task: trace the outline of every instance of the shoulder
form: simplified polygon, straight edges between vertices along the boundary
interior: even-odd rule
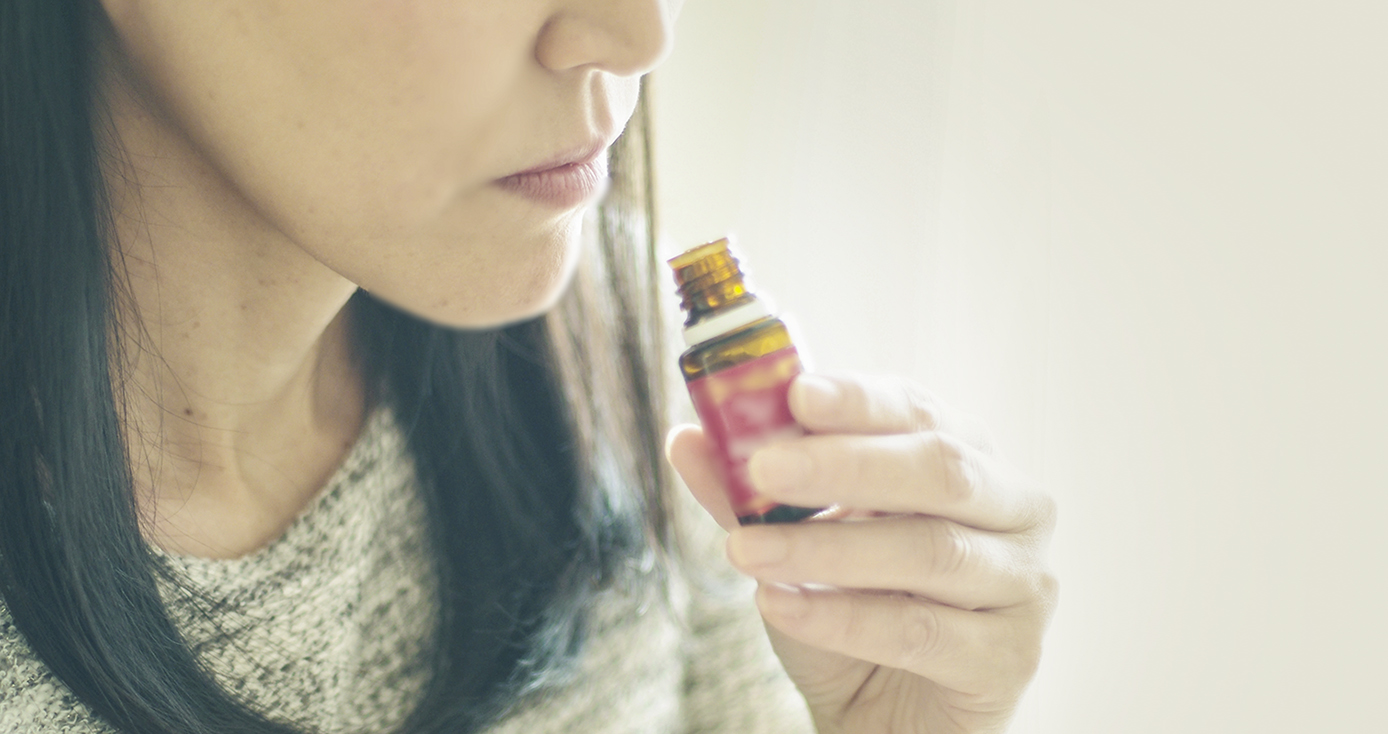
[[[24,732],[28,734],[114,734],[114,730],[100,722],[36,656],[14,624],[4,601],[0,598],[0,732]]]

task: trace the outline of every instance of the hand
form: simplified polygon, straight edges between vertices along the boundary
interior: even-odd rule
[[[837,506],[824,517],[798,524],[738,527],[727,499],[712,446],[697,426],[676,427],[667,445],[670,459],[698,500],[729,533],[728,553],[733,565],[758,580],[757,602],[778,656],[807,701],[820,732],[902,733],[1003,732],[1039,662],[1042,636],[1057,599],[1057,582],[1048,570],[1044,553],[1055,523],[1054,503],[995,455],[983,432],[965,417],[950,413],[914,384],[886,379],[808,375],[798,378],[789,392],[792,414],[812,435],[764,447],[751,459],[750,470],[758,490],[777,501],[798,506]]]

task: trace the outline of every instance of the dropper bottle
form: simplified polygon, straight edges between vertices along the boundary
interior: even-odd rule
[[[669,261],[687,317],[682,334],[689,349],[680,356],[679,364],[700,421],[719,452],[734,512],[742,525],[794,522],[821,512],[823,508],[809,508],[778,504],[756,493],[748,475],[747,463],[754,451],[771,442],[802,436],[806,431],[792,418],[787,399],[790,383],[804,368],[785,324],[771,312],[769,305],[746,288],[738,260],[731,254],[727,238],[693,248]]]

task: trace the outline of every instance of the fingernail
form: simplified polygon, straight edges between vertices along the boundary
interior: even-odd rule
[[[781,562],[787,557],[789,550],[788,543],[779,530],[766,528],[736,530],[729,535],[728,544],[729,556],[735,565],[749,567],[772,565]]]
[[[762,585],[762,606],[764,611],[773,616],[789,620],[797,619],[805,615],[809,606],[809,601],[803,591],[797,587],[780,584],[769,583]]]
[[[771,493],[777,490],[793,490],[807,481],[810,473],[809,459],[802,451],[786,447],[773,445],[764,448],[753,454],[748,463],[748,472],[756,488],[761,491]]]
[[[841,398],[841,392],[837,384],[826,378],[817,375],[803,374],[796,379],[795,389],[798,393],[800,411],[796,411],[799,415],[815,416],[825,415],[835,410]]]

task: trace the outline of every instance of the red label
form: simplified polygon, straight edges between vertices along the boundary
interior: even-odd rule
[[[774,441],[802,436],[806,433],[793,419],[788,404],[788,390],[793,378],[803,370],[795,347],[788,347],[750,361],[689,382],[688,387],[696,411],[705,430],[718,449],[723,461],[724,473],[734,511],[739,517],[765,512],[777,504],[755,493],[747,469],[747,461],[757,449]]]

